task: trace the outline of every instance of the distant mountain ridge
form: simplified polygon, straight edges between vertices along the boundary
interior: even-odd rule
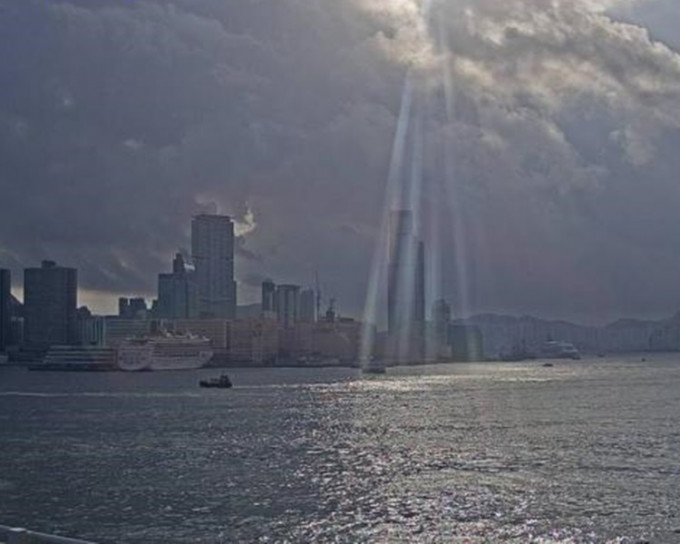
[[[477,327],[482,331],[485,355],[492,357],[511,352],[519,348],[536,351],[546,342],[552,340],[559,340],[573,343],[580,351],[587,354],[656,351],[680,351],[680,311],[671,317],[655,321],[624,318],[603,326],[590,326],[577,324],[562,320],[547,320],[527,315],[520,317],[494,313],[479,314],[466,319],[455,320],[453,325],[465,325]]]

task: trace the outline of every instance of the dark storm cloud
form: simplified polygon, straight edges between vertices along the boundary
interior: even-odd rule
[[[453,71],[479,111],[472,126],[483,130],[475,150],[456,145],[458,161],[465,164],[466,158],[485,151],[490,154],[461,175],[463,185],[484,170],[488,188],[485,204],[468,203],[464,209],[492,211],[482,222],[467,221],[478,231],[473,250],[487,252],[476,259],[496,265],[482,268],[482,281],[497,288],[488,299],[503,302],[500,307],[519,307],[524,304],[550,312],[557,308],[572,315],[644,311],[651,307],[672,309],[678,302],[671,277],[680,264],[671,248],[679,241],[673,218],[680,202],[674,173],[680,164],[668,151],[677,137],[680,66],[675,52],[650,40],[646,30],[614,21],[608,15],[585,10],[579,2],[511,2],[505,3],[477,2],[465,21],[473,30],[454,43]]]
[[[32,1],[0,4],[0,189],[0,262],[17,270],[48,256],[79,267],[84,287],[106,291],[152,291],[156,272],[167,269],[173,252],[188,245],[191,214],[208,207],[233,215],[239,222],[238,271],[246,287],[262,277],[311,284],[317,269],[328,292],[339,296],[347,311],[360,309],[379,224],[404,78],[411,70],[425,137],[425,208],[440,211],[444,293],[457,297],[452,228],[464,230],[470,298],[475,307],[572,315],[671,311],[680,301],[669,297],[680,262],[673,249],[680,241],[674,218],[680,199],[677,182],[680,75],[676,36],[667,22],[675,14],[644,19],[652,34],[635,22],[644,18],[630,2],[453,0],[433,2],[429,21],[423,21],[420,1],[344,0],[76,2]],[[670,6],[669,2],[652,0],[644,6]]]
[[[365,58],[362,43],[378,31],[356,17],[352,26],[341,22],[349,8],[329,6],[312,14],[302,3],[237,3],[211,2],[109,4],[26,2],[5,6],[0,31],[8,55],[3,55],[0,124],[3,199],[0,217],[0,246],[15,265],[29,264],[49,255],[83,268],[83,284],[98,289],[150,289],[156,271],[179,245],[186,244],[191,213],[209,204],[242,220],[252,205],[261,207],[259,223],[278,231],[297,206],[314,215],[317,203],[304,196],[312,188],[322,192],[335,175],[323,164],[296,171],[303,155],[315,160],[318,132],[333,132],[363,93],[389,99],[389,82],[370,72],[376,65]],[[239,252],[252,258],[257,254],[241,242]],[[359,171],[354,182],[360,184],[367,171]]]

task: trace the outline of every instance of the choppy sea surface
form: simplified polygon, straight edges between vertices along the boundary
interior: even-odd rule
[[[39,373],[18,369],[0,369],[0,523],[109,543],[234,542],[561,542],[680,543],[680,355],[555,362],[551,369],[538,362],[447,365],[392,369],[384,376],[363,377],[351,369],[286,369],[230,370],[233,390],[204,390],[197,387],[200,377],[216,375],[219,371],[87,374]]]

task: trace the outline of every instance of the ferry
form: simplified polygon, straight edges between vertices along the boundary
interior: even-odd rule
[[[114,350],[97,346],[51,346],[41,362],[28,365],[29,370],[60,371],[107,371],[116,370],[116,358]]]
[[[575,346],[569,342],[557,341],[549,341],[544,344],[540,353],[541,358],[558,359],[570,359],[577,360],[581,359],[581,355]]]
[[[172,334],[167,332],[158,335],[132,338],[126,340],[118,347],[117,360],[117,365],[120,370],[128,371],[189,370],[203,367],[209,362],[214,353],[208,339],[190,334]]]

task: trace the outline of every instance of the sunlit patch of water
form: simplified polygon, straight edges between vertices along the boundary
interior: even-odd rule
[[[0,395],[1,427],[0,466],[13,468],[2,473],[0,517],[10,523],[85,537],[102,543],[229,542],[500,542],[533,543],[674,542],[680,484],[680,436],[674,423],[679,407],[677,367],[611,363],[610,367],[574,363],[548,371],[537,365],[474,365],[388,370],[388,375],[365,378],[355,371],[234,371],[233,377],[244,385],[228,391],[200,391],[194,379],[159,374],[141,377],[148,396],[135,379],[116,382],[86,375],[67,386],[64,381],[41,384],[42,392],[52,397]],[[35,383],[12,377],[1,382],[6,392],[31,390]],[[297,384],[281,384],[295,374]]]

